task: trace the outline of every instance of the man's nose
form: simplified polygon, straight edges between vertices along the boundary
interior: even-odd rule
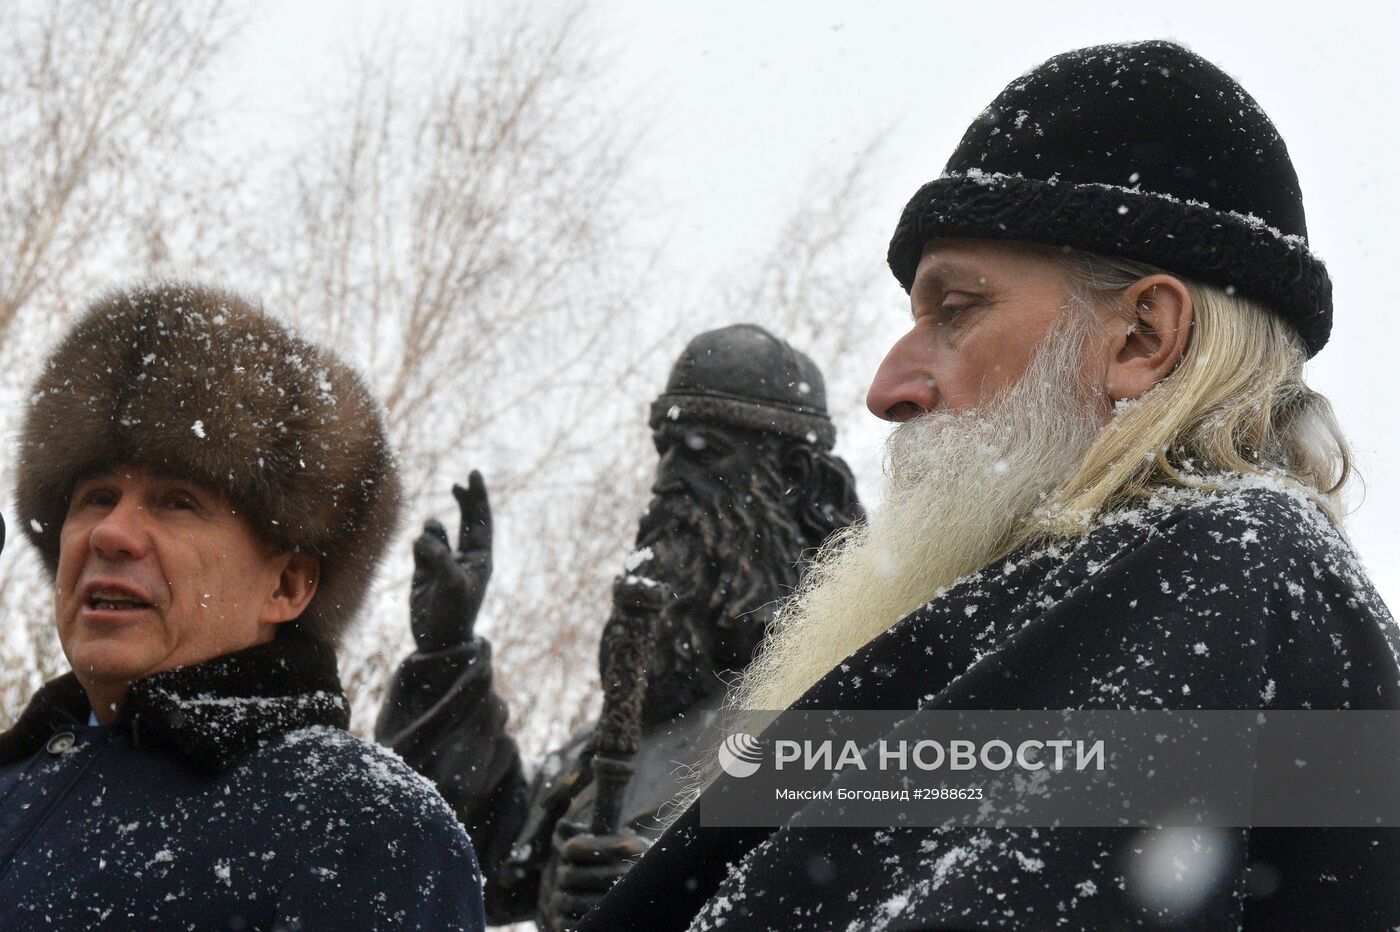
[[[144,527],[144,512],[138,507],[123,500],[104,515],[92,529],[90,536],[91,547],[100,556],[108,560],[140,559],[149,551],[149,538]]]
[[[879,418],[894,422],[902,422],[934,409],[938,400],[937,386],[928,361],[917,345],[918,335],[912,332],[896,343],[885,356],[869,388],[866,401],[868,409]]]

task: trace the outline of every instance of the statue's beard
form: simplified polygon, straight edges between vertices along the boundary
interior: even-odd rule
[[[650,667],[643,717],[650,723],[665,720],[699,700],[722,691],[752,657],[778,601],[796,587],[802,551],[818,542],[805,540],[785,501],[782,479],[767,457],[755,456],[751,487],[735,491],[720,483],[668,493],[654,499],[640,524],[634,553],[651,552],[651,557],[636,565],[635,572],[661,584],[665,602],[658,625],[656,662]]]
[[[1039,346],[1027,370],[1014,386],[976,412],[957,414],[935,410],[899,425],[887,440],[886,470],[890,488],[882,508],[867,521],[837,536],[816,556],[800,591],[782,607],[768,637],[729,701],[740,710],[782,710],[854,651],[960,579],[1005,554],[1008,545],[1030,527],[1044,498],[1071,475],[1109,417],[1106,404],[1086,391],[1082,377],[1091,316],[1084,308],[1072,308]]]

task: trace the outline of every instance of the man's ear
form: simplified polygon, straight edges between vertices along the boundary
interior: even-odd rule
[[[1194,305],[1189,291],[1180,279],[1165,273],[1143,278],[1125,290],[1121,296],[1127,307],[1112,320],[1109,342],[1109,361],[1106,374],[1105,389],[1111,401],[1137,399],[1173,372],[1187,349],[1194,320]]]
[[[282,565],[277,588],[270,596],[259,619],[261,623],[276,624],[293,620],[300,616],[315,594],[319,581],[319,561],[317,557],[305,553],[295,552],[282,555],[278,558]]]

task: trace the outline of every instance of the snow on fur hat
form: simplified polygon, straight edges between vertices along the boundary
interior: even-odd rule
[[[907,204],[889,246],[889,264],[900,284],[909,291],[925,242],[939,236],[1031,241],[1133,259],[1239,291],[1271,308],[1297,328],[1311,356],[1327,342],[1332,322],[1331,282],[1322,262],[1310,252],[1300,186],[1283,139],[1256,101],[1217,66],[1175,43],[1153,41],[1085,48],[1058,55],[1009,84],[969,127],[939,178],[923,186]]]
[[[73,488],[85,473],[119,464],[148,466],[218,491],[248,516],[260,538],[279,550],[307,552],[321,558],[319,590],[295,625],[304,634],[334,645],[361,605],[374,567],[395,528],[401,491],[378,405],[355,372],[327,351],[296,336],[239,297],[199,285],[164,283],[113,293],[92,304],[47,360],[30,396],[20,439],[17,494],[21,525],[51,573],[57,570],[60,532]]]

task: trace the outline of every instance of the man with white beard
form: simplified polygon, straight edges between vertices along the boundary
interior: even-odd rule
[[[1326,400],[1303,383],[1303,364],[1325,344],[1331,327],[1331,281],[1308,245],[1301,195],[1285,144],[1261,108],[1221,70],[1173,42],[1148,42],[1070,51],[1017,79],[973,122],[942,174],[909,201],[890,245],[890,267],[910,295],[913,326],[891,349],[868,391],[872,413],[898,423],[888,446],[889,497],[879,511],[826,546],[729,699],[738,721],[776,710],[1005,710],[1400,709],[1400,641],[1391,618],[1338,528],[1351,457]],[[1041,928],[1391,928],[1400,923],[1400,841],[1392,830],[1239,828],[1160,835],[1127,828],[808,828],[796,816],[778,828],[702,827],[698,812],[734,778],[709,772],[698,783],[695,800],[584,922],[583,930]]]

